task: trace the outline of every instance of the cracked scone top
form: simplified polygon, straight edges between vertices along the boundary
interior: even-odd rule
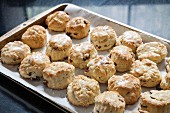
[[[137,50],[137,56],[139,60],[146,59],[152,60],[153,62],[158,63],[162,61],[167,55],[168,51],[167,53],[167,49],[165,45],[159,42],[149,42],[144,44],[143,44],[138,47]]]
[[[93,113],[124,113],[125,109],[125,101],[123,97],[117,92],[113,91],[106,91],[102,93],[95,97],[95,107],[94,105]]]
[[[74,105],[79,106],[89,106],[89,105],[94,103],[95,99],[96,96],[99,95],[100,91],[99,85],[97,81],[93,79],[87,78],[87,77],[83,75],[80,75],[76,76],[72,83],[71,82],[67,88],[67,97],[68,101]]]
[[[19,65],[19,70],[20,76],[24,78],[35,79],[39,79],[41,76],[42,78],[43,70],[49,63],[50,65],[50,60],[48,56],[40,52],[33,52],[30,56],[29,54],[26,58],[25,57],[21,63],[20,67]]]
[[[76,17],[74,18],[67,23],[66,28],[66,34],[72,38],[79,39],[85,38],[87,35],[88,37],[88,35],[90,28],[90,22],[86,19],[85,19],[82,17]]]
[[[87,63],[92,59],[98,56],[96,55],[98,54],[97,51],[93,45],[88,42],[82,42],[84,43],[77,44],[72,46],[69,52],[68,59],[68,63],[69,63],[75,66],[75,67],[82,68],[80,69],[85,68],[87,67]]]
[[[160,71],[159,70],[156,63],[148,59],[142,59],[144,60],[139,61],[141,60],[136,60],[132,65],[132,67],[130,71],[131,74],[138,78],[139,78],[141,85],[141,86],[150,87],[154,87],[160,83],[161,79]]]
[[[160,82],[160,87],[165,90],[170,90],[170,72],[169,72],[164,76],[166,77],[162,77],[161,84]]]
[[[124,45],[132,49],[133,52],[136,53],[136,49],[142,44],[143,44],[141,36],[136,32],[134,31],[125,31],[122,35],[118,37],[116,41],[116,45]]]
[[[58,11],[48,16],[46,20],[46,25],[48,25],[48,27],[50,30],[57,31],[65,31],[66,27],[66,25],[70,19],[70,17],[66,12],[62,11]]]
[[[90,38],[91,42],[95,47],[97,50],[105,50],[109,49],[115,45],[117,36],[115,31],[109,26],[97,26],[99,27],[95,27],[90,34]]]
[[[132,64],[134,60],[134,56],[135,56],[131,49],[123,45],[119,45],[121,46],[117,46],[112,49],[110,53],[110,57],[113,62],[115,63],[116,71],[123,72],[130,70],[131,67],[131,63]]]
[[[167,72],[170,72],[170,58],[169,56],[166,60],[167,64],[166,65]]]
[[[29,46],[30,47],[34,49],[35,48],[40,48],[44,46],[45,46],[47,39],[46,31],[45,28],[39,25],[33,25],[33,26],[28,28],[24,34],[23,34],[21,38],[22,42],[23,42]]]
[[[150,90],[152,91],[145,92],[141,94],[140,104],[139,108],[139,112],[143,113],[147,112],[145,113],[170,113],[170,90],[159,90],[161,91],[155,90]]]
[[[122,76],[118,76],[114,75],[108,80],[108,90],[111,91],[115,91],[119,92],[119,94],[123,96],[125,100],[126,104],[133,104],[137,102],[139,97],[140,97],[141,92],[141,88],[139,79],[130,74],[123,74]]]
[[[10,64],[13,65],[21,63],[21,62],[27,55],[31,54],[31,51],[29,46],[20,41],[13,41],[15,42],[10,42],[5,45],[1,50],[1,61],[6,64]]]
[[[46,53],[50,58],[52,61],[63,60],[68,57],[69,51],[72,46],[72,40],[67,35],[63,34],[59,34],[54,37],[51,37],[49,41],[46,49]]]
[[[101,83],[107,83],[108,79],[115,74],[116,71],[114,63],[109,57],[101,56],[97,56],[97,57],[89,61],[87,65],[87,69],[85,69],[85,75],[86,75],[93,78]]]
[[[67,88],[68,84],[72,82],[74,78],[75,74],[75,67],[73,65],[63,62],[52,62],[50,65],[46,66],[44,70],[43,71],[43,77],[45,81],[44,82],[45,85],[47,85],[47,87],[54,89],[63,89]]]

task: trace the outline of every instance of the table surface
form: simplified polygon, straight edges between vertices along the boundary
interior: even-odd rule
[[[170,21],[169,23],[170,17],[170,0],[120,0],[92,0],[94,1],[86,0],[81,1],[77,0],[53,0],[55,1],[49,0],[0,0],[0,36],[1,36],[10,30],[23,22],[44,11],[52,7],[62,3],[71,3],[82,7],[110,18],[132,26],[148,32],[170,40]],[[1,75],[0,78],[0,113],[16,113],[20,112],[25,113],[48,112],[53,112],[57,110],[54,106],[49,106],[46,102],[39,98],[35,95],[33,95],[27,91],[23,90],[23,88]]]

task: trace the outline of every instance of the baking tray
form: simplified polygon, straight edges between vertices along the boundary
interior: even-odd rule
[[[91,24],[90,30],[91,28],[91,31],[94,27],[102,25],[108,25],[112,27],[116,32],[118,36],[122,34],[124,32],[128,30],[132,30],[137,32],[141,35],[144,42],[148,42],[155,41],[165,44],[168,50],[168,53],[170,53],[170,41],[160,37],[154,35],[143,31],[138,29],[124,24],[119,22],[103,16],[85,9],[75,5],[66,3],[65,4],[61,4],[54,7],[32,18],[16,27],[2,36],[0,38],[0,49],[7,43],[11,41],[17,40],[21,40],[20,39],[22,35],[26,30],[29,27],[36,24],[41,25],[45,27],[47,32],[47,36],[48,40],[53,36],[64,33],[65,32],[53,32],[48,30],[46,25],[45,24],[45,20],[49,14],[50,14],[56,11],[63,11],[67,12],[70,16],[71,18],[79,16],[81,16],[89,20]],[[42,80],[38,81],[33,81],[26,79],[20,78],[20,76],[18,72],[18,66],[13,66],[2,64],[0,62],[0,73],[4,76],[8,78],[8,80],[11,80],[25,88],[27,90],[47,101],[48,103],[53,105],[61,109],[66,112],[75,112],[88,113],[92,112],[94,105],[90,105],[89,107],[78,107],[73,105],[69,103],[66,97],[66,90],[56,90],[50,89],[43,85]],[[139,102],[139,100],[136,104],[132,105],[127,105],[126,108],[125,113],[130,113],[135,110],[137,110],[137,109]],[[158,67],[161,72],[162,77],[163,76],[167,73],[166,72],[165,66],[166,64],[164,59],[162,62],[158,64]],[[89,36],[85,38],[80,40],[72,39],[74,44],[80,43],[86,41],[90,41]],[[100,84],[101,92],[107,90],[107,85],[105,84]],[[97,52],[101,55],[108,55],[109,51],[99,51]],[[81,74],[83,74],[83,70],[77,69],[76,70],[76,75]],[[40,51],[45,52],[45,47],[42,47],[44,48],[32,50],[35,51]],[[142,88],[142,92],[144,92],[148,90],[154,89],[156,88]],[[118,74],[124,74],[122,73],[115,73]],[[166,55],[170,57],[170,54]]]

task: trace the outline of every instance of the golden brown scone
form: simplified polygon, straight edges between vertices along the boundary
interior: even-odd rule
[[[152,60],[153,62],[158,63],[162,61],[167,55],[168,51],[167,53],[167,49],[165,45],[159,42],[149,42],[144,44],[143,44],[138,47],[137,50],[137,56],[139,60],[146,59]]]
[[[166,60],[167,64],[166,66],[167,72],[170,72],[170,58],[169,56]]]
[[[54,62],[50,64],[51,65],[46,66],[44,70],[43,71],[43,77],[45,81],[44,82],[46,86],[47,84],[47,87],[54,89],[63,89],[67,88],[68,84],[72,82],[74,78],[75,74],[75,67],[73,65],[63,62]]]
[[[140,113],[170,113],[170,90],[160,90],[162,91],[154,90],[150,90],[152,91],[145,92],[141,94],[141,96],[139,110]]]
[[[114,63],[109,57],[99,56],[89,61],[87,65],[87,69],[85,69],[85,75],[86,75],[93,78],[99,82],[102,83],[107,83],[108,79],[115,74],[116,71]]]
[[[139,79],[130,74],[124,74],[121,76],[115,76],[115,75],[111,77],[108,81],[108,90],[111,91],[115,91],[119,92],[119,94],[123,96],[125,100],[126,104],[133,104],[137,102],[139,97],[140,97],[141,92],[141,88]]]
[[[157,64],[152,61],[148,59],[143,59],[142,61],[138,60],[135,61],[132,65],[132,67],[130,73],[136,77],[139,78],[141,85],[141,86],[150,87],[154,87],[160,83],[161,79],[160,71],[159,70],[157,66]]]
[[[113,91],[106,91],[100,94],[96,97],[95,98],[95,105],[93,111],[93,113],[124,113],[125,109],[125,101],[123,97],[117,92]]]
[[[76,76],[72,83],[71,82],[67,88],[67,97],[68,101],[74,105],[79,106],[90,106],[88,105],[93,104],[96,96],[99,95],[100,91],[99,85],[97,81],[93,79],[87,78],[87,77],[83,75],[80,75]]]
[[[13,65],[21,63],[21,62],[25,57],[31,53],[30,47],[22,42],[20,41],[13,41],[15,42],[10,42],[5,45],[1,50],[1,61],[6,64],[10,64]]]
[[[109,26],[105,26],[107,25],[103,26],[99,26],[94,28],[90,34],[90,38],[91,42],[95,47],[97,50],[105,50],[109,49],[115,45],[117,36],[115,31]]]
[[[133,50],[123,45],[119,45],[121,46],[117,46],[112,49],[110,53],[110,57],[113,62],[115,63],[116,71],[123,72],[130,70],[131,66],[132,62],[133,64],[134,58],[134,53],[131,51]]]
[[[141,36],[136,32],[134,31],[125,31],[122,35],[118,37],[116,41],[116,45],[124,45],[132,49],[133,52],[136,53],[136,49],[142,44],[143,44]]]
[[[170,90],[170,72],[169,72],[164,76],[166,77],[162,77],[161,84],[160,82],[160,87],[165,90]]]
[[[72,40],[67,35],[61,34],[60,34],[56,35],[57,36],[51,38],[48,43],[46,50],[46,54],[49,56],[52,61],[54,61],[63,60],[68,57],[69,51],[72,46]]]
[[[76,17],[74,18],[67,23],[66,28],[66,34],[72,38],[79,39],[85,38],[87,35],[88,37],[88,35],[90,28],[90,22],[86,19],[85,19],[82,17]]]
[[[48,56],[40,52],[33,52],[32,54],[27,56],[27,57],[22,60],[24,61],[22,61],[20,66],[19,69],[20,76],[24,78],[35,79],[40,79],[38,78],[42,77],[43,73],[43,69],[49,64],[50,64],[50,60]]]
[[[76,67],[83,69],[81,68],[87,68],[87,63],[92,59],[98,56],[96,55],[98,54],[97,51],[93,45],[88,42],[82,42],[84,43],[77,44],[72,46],[69,53],[68,58],[68,63],[69,63],[75,66]]]
[[[50,30],[57,31],[65,31],[67,22],[70,20],[70,17],[66,12],[62,11],[58,11],[48,16],[46,20],[46,25],[48,25],[48,27]]]
[[[24,34],[23,34],[21,39],[22,41],[23,42],[29,46],[30,47],[34,49],[35,48],[40,48],[44,46],[45,46],[47,38],[46,32],[45,28],[39,25],[33,25],[33,26],[28,28]]]

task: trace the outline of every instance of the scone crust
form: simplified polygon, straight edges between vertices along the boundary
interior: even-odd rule
[[[142,44],[143,44],[141,36],[136,32],[134,31],[125,31],[122,35],[118,37],[116,41],[116,45],[124,45],[132,49],[133,52],[136,53],[136,49]]]
[[[115,75],[111,77],[108,81],[108,90],[111,91],[116,91],[125,98],[126,104],[132,104],[136,103],[138,99],[140,96],[141,92],[141,88],[139,79],[130,74],[125,74],[121,76],[115,76]]]
[[[142,93],[141,96],[141,100],[140,104],[139,111],[146,111],[150,113],[169,113],[170,107],[170,100],[169,96],[170,94],[170,90],[159,90],[161,91],[155,90],[150,90],[152,91]]]
[[[108,79],[115,74],[116,71],[114,63],[109,57],[101,56],[97,56],[97,57],[89,61],[89,63],[87,65],[87,69],[85,69],[85,75],[86,75],[93,78],[99,82],[102,83],[107,83]]]
[[[166,77],[162,77],[161,84],[160,82],[160,87],[165,90],[170,90],[170,72],[169,72],[164,76]]]
[[[26,58],[25,57],[21,63],[21,65],[19,67],[19,72],[21,77],[26,78],[33,79],[37,79],[41,77],[42,77],[43,73],[43,69],[49,64],[50,64],[50,60],[48,56],[40,52],[33,52],[30,56],[29,54]]]
[[[45,22],[47,23],[45,24],[49,26],[47,27],[51,30],[56,31],[65,31],[66,27],[66,25],[70,19],[70,17],[66,12],[62,11],[58,11],[48,16]]]
[[[13,65],[21,63],[21,62],[25,57],[31,53],[30,47],[22,42],[20,41],[13,41],[15,42],[10,42],[5,45],[1,50],[1,60],[3,63]]]
[[[137,56],[139,60],[146,59],[147,59],[151,60],[156,63],[160,63],[167,55],[168,51],[167,53],[167,49],[165,45],[159,42],[149,42],[144,44],[143,44],[138,47],[137,50]]]
[[[76,106],[82,106],[79,101],[75,98],[74,93],[72,86],[73,86],[72,82],[68,85],[67,90],[67,98],[70,103]]]
[[[132,64],[134,60],[134,56],[135,56],[131,49],[123,45],[119,45],[121,46],[117,46],[112,49],[110,53],[110,57],[113,62],[115,63],[116,71],[123,72],[130,70]]]
[[[45,28],[39,25],[33,25],[33,26],[28,28],[24,34],[23,34],[21,39],[22,41],[23,42],[29,46],[29,47],[34,48],[40,48],[44,46],[45,46],[47,38],[46,32]]]
[[[86,19],[85,19],[82,17],[76,17],[74,18],[67,23],[66,28],[66,34],[72,38],[79,39],[86,38],[84,37],[88,36],[88,33],[90,29],[90,22]]]
[[[60,35],[56,35],[56,36],[51,38],[48,43],[46,50],[46,54],[49,56],[52,61],[63,60],[68,57],[69,51],[72,46],[72,41],[69,36],[62,34],[58,34]]]
[[[123,97],[117,92],[113,91],[106,91],[102,93],[95,97],[95,107],[94,105],[93,113],[124,113],[125,109],[125,101]]]
[[[91,42],[95,47],[97,50],[105,50],[109,49],[115,45],[117,36],[115,31],[109,26],[105,26],[107,25],[103,26],[99,26],[93,29],[91,33],[90,34],[90,38]]]
[[[88,42],[82,42],[84,43],[77,44],[72,46],[69,52],[68,59],[68,63],[69,63],[75,66],[76,67],[83,69],[83,68],[87,68],[87,63],[92,59],[98,56],[96,55],[98,54],[97,51],[93,45]]]
[[[166,60],[167,64],[166,63],[166,68],[167,72],[170,72],[170,58],[169,56]]]
[[[47,65],[43,71],[43,77],[46,83],[46,84],[49,88],[56,89],[63,89],[67,88],[68,84],[72,82],[74,78],[75,74],[75,67],[73,65],[63,62],[53,62],[49,65]]]
[[[132,67],[130,73],[136,77],[139,78],[141,85],[141,86],[150,87],[154,87],[160,83],[161,79],[160,71],[159,70],[157,66],[157,64],[152,61],[148,59],[142,59],[144,60],[139,61],[141,60],[136,60],[132,65]]]
[[[100,92],[100,90],[98,82],[96,80],[85,77],[87,76],[81,75],[77,75],[79,76],[76,76],[72,83],[70,83],[67,89],[67,97],[70,103],[71,103],[77,106],[89,106],[89,105],[94,103],[95,98]]]

